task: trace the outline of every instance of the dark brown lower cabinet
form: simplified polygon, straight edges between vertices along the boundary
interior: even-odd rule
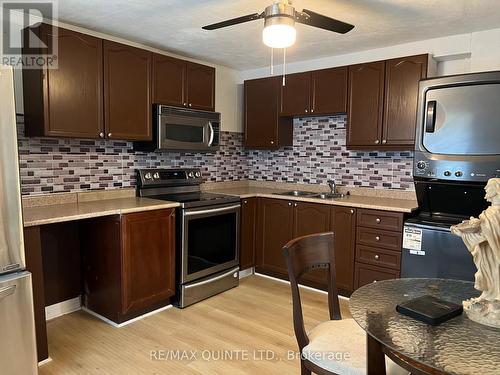
[[[393,279],[399,277],[399,271],[394,269],[385,268],[377,266],[361,263],[355,262],[355,285],[357,289],[365,285],[375,282],[383,280]]]
[[[241,204],[240,245],[240,269],[243,270],[255,266],[255,257],[256,235],[256,227],[258,198],[249,198],[247,199],[242,199]]]
[[[88,220],[82,223],[82,249],[84,268],[84,303],[87,308],[115,322],[120,323],[134,317],[168,304],[170,299],[175,293],[175,209],[164,209]]]
[[[335,206],[332,210],[332,218],[334,234],[335,264],[336,262],[336,280],[338,289],[341,294],[350,294],[354,289],[354,259],[355,251],[356,229],[356,209],[347,207]]]
[[[285,200],[264,198],[259,201],[256,256],[256,268],[259,272],[286,279],[288,278],[282,247],[291,239],[306,235],[331,231],[335,232],[335,249],[337,284],[340,292],[345,295],[349,295],[353,290],[355,232],[356,216],[356,210],[348,208],[312,203],[298,202],[292,202]],[[304,276],[301,283],[322,289],[326,289],[326,271],[319,269]]]

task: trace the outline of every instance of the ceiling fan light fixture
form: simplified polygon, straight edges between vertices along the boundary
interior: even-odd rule
[[[263,43],[268,46],[272,48],[287,48],[291,46],[295,43],[296,39],[296,30],[294,26],[295,21],[291,18],[285,17],[271,17],[273,18],[266,19],[264,28],[262,33]]]

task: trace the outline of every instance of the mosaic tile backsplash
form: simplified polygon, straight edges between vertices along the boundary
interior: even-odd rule
[[[85,140],[24,137],[24,127],[22,121],[18,121],[18,131],[22,192],[24,196],[53,192],[70,192],[135,186],[135,168],[164,167],[168,168],[185,167],[201,168],[205,181],[215,182],[246,179],[255,180],[272,180],[284,182],[325,184],[327,180],[333,178],[339,185],[413,190],[412,169],[412,152],[368,152],[348,151],[345,146],[346,116],[294,119],[294,146],[275,151],[244,150],[242,133],[221,132],[221,149],[215,153],[182,153],[174,152],[152,153],[134,152],[131,142],[103,140]]]

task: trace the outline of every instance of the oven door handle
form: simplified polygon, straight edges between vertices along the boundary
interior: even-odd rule
[[[211,283],[217,281],[237,272],[238,272],[238,268],[233,268],[227,272],[216,277],[205,280],[185,286],[186,287],[183,288],[188,289]]]
[[[191,216],[208,214],[225,212],[234,210],[238,208],[240,208],[240,204],[236,204],[238,205],[233,205],[231,206],[213,209],[202,210],[194,211],[190,211],[184,212],[184,216]]]

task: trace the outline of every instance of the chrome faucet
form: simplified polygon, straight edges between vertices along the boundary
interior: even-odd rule
[[[336,184],[334,180],[332,179],[327,181],[328,185],[329,186],[331,190],[331,194],[336,194]]]

